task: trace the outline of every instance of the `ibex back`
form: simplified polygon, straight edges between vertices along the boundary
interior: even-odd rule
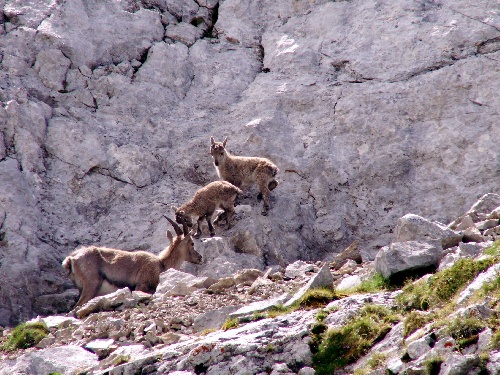
[[[81,306],[96,296],[103,295],[123,287],[128,287],[132,290],[142,291],[148,293],[154,293],[160,280],[160,273],[170,268],[179,269],[183,261],[187,261],[197,264],[201,264],[202,256],[194,248],[194,244],[187,226],[183,226],[183,230],[174,222],[170,218],[166,217],[173,227],[176,233],[176,238],[168,229],[166,234],[170,242],[170,246],[157,255],[144,251],[131,252],[103,247],[92,246],[80,248],[71,253],[62,263],[63,267],[69,272],[69,276],[80,292],[80,297],[74,308]]]
[[[279,170],[277,166],[268,159],[260,157],[250,157],[234,156],[229,153],[225,147],[227,143],[227,137],[221,142],[215,142],[213,137],[211,137],[211,144],[210,151],[218,174],[220,178],[240,188],[244,189],[255,183],[258,187],[260,192],[258,198],[262,197],[264,201],[262,211],[262,215],[267,215],[270,205],[270,191],[275,189],[279,185],[275,177]]]

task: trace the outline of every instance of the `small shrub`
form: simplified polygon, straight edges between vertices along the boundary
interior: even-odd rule
[[[448,326],[448,334],[455,339],[456,342],[459,349],[462,349],[472,344],[477,343],[479,334],[486,326],[485,322],[477,318],[469,317],[471,318],[457,318],[451,322]]]
[[[350,320],[347,324],[338,329],[333,329],[327,332],[318,346],[318,350],[313,356],[313,365],[318,375],[329,374],[333,373],[335,370],[355,361],[367,352],[371,347],[388,333],[397,319],[389,310],[381,306],[367,305],[361,310],[359,315]]]
[[[425,324],[431,320],[431,316],[422,313],[417,311],[411,311],[406,317],[404,323],[404,327],[403,334],[406,339],[409,336],[420,328],[422,328]]]
[[[239,320],[235,318],[234,319],[228,318],[224,323],[221,328],[222,330],[227,331],[227,330],[237,328],[239,325]]]
[[[10,351],[18,349],[25,349],[36,345],[44,338],[48,336],[49,331],[47,327],[44,323],[40,322],[33,323],[23,323],[17,326],[12,332],[9,336],[7,340],[2,347],[3,350]]]
[[[424,362],[425,371],[426,375],[439,375],[440,369],[441,371],[441,366],[444,361],[443,358],[439,357],[434,357],[429,359]]]

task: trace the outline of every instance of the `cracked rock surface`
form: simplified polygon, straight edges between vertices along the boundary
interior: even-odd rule
[[[372,0],[335,1],[179,0],[75,1],[63,2],[0,0],[0,247],[0,325],[12,325],[39,314],[61,313],[69,310],[68,292],[72,285],[59,264],[76,246],[94,244],[127,250],[142,249],[157,253],[167,246],[165,213],[172,215],[171,205],[181,205],[199,188],[218,178],[208,153],[211,135],[219,141],[228,136],[228,148],[233,154],[268,157],[280,167],[278,188],[272,192],[270,215],[262,217],[255,187],[242,197],[233,229],[216,228],[217,235],[225,238],[223,256],[214,258],[221,270],[227,262],[235,270],[240,260],[248,267],[284,266],[296,260],[329,260],[357,239],[363,259],[372,259],[380,248],[389,244],[396,220],[409,212],[443,223],[450,222],[486,192],[498,192],[500,127],[498,123],[500,67],[500,6],[497,1],[404,0],[388,3]]]

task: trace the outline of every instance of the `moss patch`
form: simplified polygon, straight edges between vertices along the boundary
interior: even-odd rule
[[[20,349],[25,349],[36,345],[44,338],[48,336],[49,331],[47,327],[44,323],[40,322],[36,322],[34,323],[23,323],[16,327],[9,336],[7,340],[2,347],[2,350],[9,351]]]

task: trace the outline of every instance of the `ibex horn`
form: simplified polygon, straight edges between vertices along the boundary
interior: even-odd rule
[[[162,216],[164,217],[170,222],[174,229],[176,234],[179,235],[183,235],[183,232],[179,226],[173,221],[168,217],[165,215]]]

